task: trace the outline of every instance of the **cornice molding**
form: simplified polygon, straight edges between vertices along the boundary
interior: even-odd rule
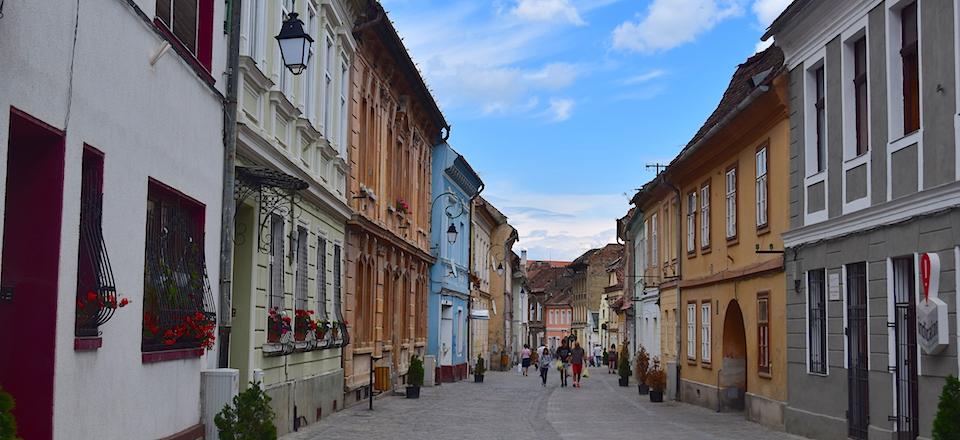
[[[808,7],[799,12],[793,22],[782,31],[775,36],[776,42],[784,51],[785,63],[788,69],[792,69],[801,63],[827,44],[832,39],[840,35],[843,30],[857,22],[872,9],[883,2],[883,0],[870,0],[840,1],[833,0],[829,1],[820,1],[816,7]]]

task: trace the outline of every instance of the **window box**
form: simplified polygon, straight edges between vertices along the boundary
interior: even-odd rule
[[[204,353],[204,349],[200,348],[189,348],[183,349],[153,352],[146,352],[142,353],[142,363],[153,363],[178,360],[200,358]]]
[[[102,337],[76,337],[74,344],[74,351],[95,351],[102,347]]]

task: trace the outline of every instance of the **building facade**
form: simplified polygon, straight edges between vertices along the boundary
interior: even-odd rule
[[[432,161],[432,208],[431,249],[437,260],[430,268],[430,295],[428,301],[428,336],[426,353],[437,358],[436,377],[443,382],[466,379],[468,372],[468,333],[470,286],[470,239],[472,232],[470,213],[472,199],[478,195],[483,183],[463,157],[444,142],[434,147]],[[447,231],[457,231],[453,236]]]
[[[357,5],[339,1],[320,5],[315,2],[280,2],[252,1],[243,3],[237,133],[236,210],[232,284],[234,316],[229,366],[240,370],[241,388],[257,379],[271,398],[279,435],[316,421],[343,406],[342,350],[349,340],[343,317],[343,270],[346,223],[352,214],[347,198],[346,180],[349,173],[348,144],[349,89],[351,68],[357,44],[351,32],[358,13]],[[313,55],[305,70],[295,77],[284,65],[274,38],[287,15],[296,11],[314,42]]]
[[[958,145],[958,63],[957,1],[795,1],[767,31],[783,48],[790,77],[791,137],[789,230],[785,235],[787,300],[789,397],[786,410],[787,430],[816,438],[929,438],[944,377],[958,372],[956,323],[957,311],[957,269],[960,239],[960,151]],[[807,23],[818,23],[815,34]]]
[[[507,217],[482,197],[474,198],[473,221],[479,230],[472,248],[473,273],[477,280],[480,293],[477,298],[488,299],[489,320],[485,323],[487,327],[487,339],[484,346],[490,351],[484,352],[489,360],[487,368],[503,370],[509,367],[513,351],[513,334],[512,330],[513,318],[513,274],[510,260],[513,245],[518,239],[517,231],[507,222]]]
[[[684,335],[681,339],[681,400],[721,410],[744,410],[748,419],[782,428],[786,393],[786,302],[781,235],[786,228],[789,127],[786,97],[787,79],[782,70],[782,51],[775,45],[740,64],[716,110],[665,173],[665,179],[681,193],[679,240],[682,246],[680,321]]]
[[[0,308],[0,342],[9,355],[0,364],[0,385],[15,398],[19,436],[33,440],[80,438],[154,438],[204,435],[201,417],[201,370],[216,367],[214,331],[217,315],[218,263],[222,188],[224,74],[228,42],[223,30],[225,4],[211,0],[196,1],[194,9],[171,11],[169,1],[133,0],[124,2],[7,2],[0,20],[0,77],[0,139],[3,231],[0,282],[5,293]],[[199,326],[174,337],[165,334],[185,324],[187,317]],[[36,34],[37,17],[42,17],[45,38],[24,38]],[[104,424],[104,413],[124,413]]]
[[[430,252],[431,168],[432,146],[439,142],[448,125],[379,2],[362,2],[352,33],[359,43],[350,76],[348,131],[350,171],[347,196],[355,213],[347,223],[344,315],[350,335],[350,347],[343,353],[345,400],[348,404],[366,398],[370,392],[390,390],[404,382],[411,355],[424,355],[427,342],[427,299],[429,291],[429,268],[436,260]],[[371,384],[371,367],[378,378]],[[403,200],[410,209],[397,209]]]
[[[561,345],[563,340],[569,337],[572,333],[573,308],[572,303],[572,293],[568,290],[555,293],[547,299],[544,307],[545,319],[545,329],[546,345],[550,350],[554,350]]]

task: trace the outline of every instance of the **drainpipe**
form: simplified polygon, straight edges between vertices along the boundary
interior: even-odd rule
[[[218,368],[226,368],[229,364],[229,344],[232,325],[232,280],[234,220],[236,207],[234,196],[235,164],[236,158],[237,107],[240,41],[241,6],[242,0],[229,0],[230,18],[230,30],[228,46],[227,72],[228,76],[226,96],[224,100],[223,123],[224,156],[223,165],[220,268],[219,299],[219,325]]]
[[[678,402],[680,399],[680,380],[679,369],[681,364],[679,360],[681,355],[680,350],[681,343],[680,326],[680,321],[676,316],[681,311],[681,288],[679,283],[682,272],[682,237],[681,229],[682,221],[682,216],[681,209],[675,209],[677,217],[676,230],[677,264],[676,279],[677,283],[676,288],[676,301],[677,313],[675,313],[675,336],[676,360],[678,373],[676,379],[676,395]],[[682,205],[682,196],[680,188],[675,185],[665,177],[663,182],[672,189],[676,195],[678,203],[676,207],[680,208]]]
[[[469,365],[472,359],[472,320],[471,316],[472,310],[472,291],[470,277],[473,273],[472,257],[474,244],[472,230],[473,226],[472,221],[474,217],[474,201],[486,187],[482,182],[476,193],[469,199],[470,205],[468,221],[470,225],[470,232],[468,239],[468,260],[467,264],[469,269],[467,295],[467,318],[468,322],[467,329],[467,339],[466,343],[468,360],[467,364]],[[449,138],[449,129],[448,127],[446,137]]]

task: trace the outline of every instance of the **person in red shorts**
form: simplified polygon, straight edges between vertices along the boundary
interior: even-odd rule
[[[580,383],[581,375],[583,371],[584,361],[586,355],[584,350],[578,342],[574,342],[574,348],[571,350],[570,361],[572,365],[574,382],[573,380],[573,386],[579,388],[581,387]]]

